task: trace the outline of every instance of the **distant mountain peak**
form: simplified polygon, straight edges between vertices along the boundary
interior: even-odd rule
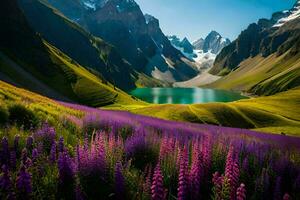
[[[292,9],[288,10],[287,10],[280,12],[281,14],[281,18],[275,20],[277,21],[273,26],[273,27],[277,27],[277,28],[282,26],[286,23],[290,21],[292,21],[298,18],[300,18],[300,0],[298,0],[294,5]]]
[[[126,8],[135,7],[139,5],[133,0],[81,0],[81,2],[86,9],[89,10],[94,10],[94,11],[100,8],[103,8],[108,2],[112,2],[112,3],[116,4],[116,8],[118,11],[122,11],[126,9]]]
[[[210,32],[205,39],[201,38],[193,43],[195,49],[202,50],[205,52],[209,52],[209,51],[214,54],[218,54],[224,47],[230,44],[230,40],[228,38],[224,38],[216,31],[214,30]]]

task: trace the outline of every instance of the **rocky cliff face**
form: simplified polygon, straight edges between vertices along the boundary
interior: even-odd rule
[[[292,9],[288,11],[278,12],[273,14],[271,19],[261,19],[256,23],[250,24],[246,30],[242,31],[236,40],[222,50],[220,54],[217,57],[214,66],[210,72],[216,74],[226,71],[228,72],[238,67],[241,62],[249,57],[253,57],[259,54],[265,57],[269,56],[271,54],[276,53],[280,55],[285,52],[292,49],[292,52],[298,51],[296,47],[299,43],[299,38],[300,33],[299,29],[300,13],[300,6],[299,0]]]
[[[214,54],[218,54],[224,47],[230,44],[230,40],[226,38],[223,38],[218,32],[214,31],[211,31],[205,39],[202,39],[202,38],[198,40],[194,43],[194,47],[199,50],[203,50],[206,53],[210,51],[210,52]]]
[[[119,52],[137,71],[142,72],[160,79],[164,77],[156,77],[152,74],[156,69],[162,73],[169,73],[174,80],[185,80],[196,75],[197,71],[191,66],[191,63],[187,62],[181,52],[174,48],[159,27],[159,21],[152,16],[148,15],[144,16],[140,8],[136,2],[132,0],[80,0],[79,4],[83,9],[77,17],[73,17],[74,20],[94,35],[102,38],[117,48]],[[159,56],[160,62],[153,62],[153,58],[156,61]],[[63,12],[67,9],[57,8]],[[55,2],[59,0],[51,0]]]

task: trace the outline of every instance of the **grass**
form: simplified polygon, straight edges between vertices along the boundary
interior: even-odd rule
[[[77,96],[81,103],[97,107],[98,106],[102,106],[112,104],[143,104],[143,102],[136,100],[126,93],[117,88],[115,88],[109,83],[105,83],[97,76],[93,74],[73,61],[54,47],[48,44],[46,44],[50,51],[54,62],[61,67],[64,72],[66,76],[72,84],[73,91]]]
[[[292,57],[289,56],[289,52],[287,52],[279,57],[273,54],[266,58],[259,56],[254,57],[246,60],[241,63],[239,68],[228,74],[228,75],[207,86],[210,87],[231,90],[249,92],[254,93],[260,95],[270,95],[290,89],[296,87],[300,85],[299,77],[300,73],[300,53]]]
[[[212,103],[204,104],[182,105],[151,105],[135,108],[131,107],[127,109],[134,113],[166,119],[178,121],[185,121],[199,123],[213,124],[231,127],[247,128],[249,129],[260,130],[272,133],[281,133],[300,136],[299,127],[300,129],[300,112],[299,108],[300,102],[300,88],[298,88],[277,94],[272,96],[255,98],[228,103]]]
[[[119,89],[104,81],[99,77],[93,74],[84,68],[60,51],[44,40],[45,49],[48,51],[52,66],[48,66],[49,73],[47,76],[40,73],[33,67],[21,62],[16,62],[20,67],[25,68],[27,72],[31,74],[38,80],[45,84],[49,90],[53,90],[69,99],[88,105],[97,107],[98,106],[103,106],[111,104],[138,104],[144,104],[143,102],[136,99]],[[19,86],[30,89],[41,94],[45,94],[43,90],[39,88],[37,83],[24,76],[17,71],[12,69],[9,64],[0,60],[1,72],[3,73]],[[18,59],[14,59],[15,62]]]

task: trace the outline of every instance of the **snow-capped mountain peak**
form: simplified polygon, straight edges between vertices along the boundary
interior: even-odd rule
[[[202,50],[205,52],[209,52],[209,51],[214,54],[218,54],[224,47],[230,44],[230,40],[226,38],[223,38],[219,33],[215,31],[211,31],[208,35],[204,40],[202,38],[193,43],[194,47],[198,50]]]
[[[280,27],[284,25],[286,23],[290,21],[295,20],[295,19],[300,18],[300,0],[298,0],[295,4],[293,8],[291,10],[283,11],[282,13],[286,14],[286,16],[282,18],[279,19],[275,25],[272,26],[275,27]]]
[[[113,0],[81,0],[82,5],[88,10],[94,10],[94,11],[100,8],[102,8],[109,2]],[[127,6],[128,7],[131,7],[139,5],[133,0],[114,0],[117,2],[117,6],[116,7],[118,10],[119,11],[125,10]]]

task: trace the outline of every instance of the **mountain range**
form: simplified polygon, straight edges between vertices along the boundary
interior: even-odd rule
[[[210,86],[226,89],[230,89],[252,93],[259,95],[269,95],[294,88],[300,85],[300,68],[299,64],[300,52],[300,1],[297,1],[292,9],[285,11],[274,13],[270,19],[261,19],[256,23],[250,24],[246,30],[242,31],[238,38],[226,47],[218,54],[213,67],[210,71],[212,74],[225,76]]]
[[[197,63],[197,67],[200,72],[207,69],[211,68],[213,64],[217,54],[226,46],[230,44],[230,40],[226,38],[223,38],[220,34],[215,31],[211,31],[204,40],[201,38],[192,43],[185,37],[185,38],[181,40],[177,36],[173,35],[174,36],[168,36],[169,39],[171,43],[174,47],[182,52],[185,56],[191,60],[195,61]]]
[[[55,7],[62,13],[81,26],[87,31],[97,37],[99,37],[116,47],[121,56],[129,63],[131,64],[132,68],[138,72],[143,73],[154,78],[169,82],[173,82],[179,80],[186,80],[196,75],[197,71],[194,67],[192,62],[186,59],[184,55],[172,46],[167,38],[160,29],[158,20],[154,17],[150,15],[144,15],[136,2],[131,0],[91,0],[73,1],[71,7],[68,2],[63,3],[59,0],[48,0],[48,3]],[[79,9],[73,9],[74,7]]]

